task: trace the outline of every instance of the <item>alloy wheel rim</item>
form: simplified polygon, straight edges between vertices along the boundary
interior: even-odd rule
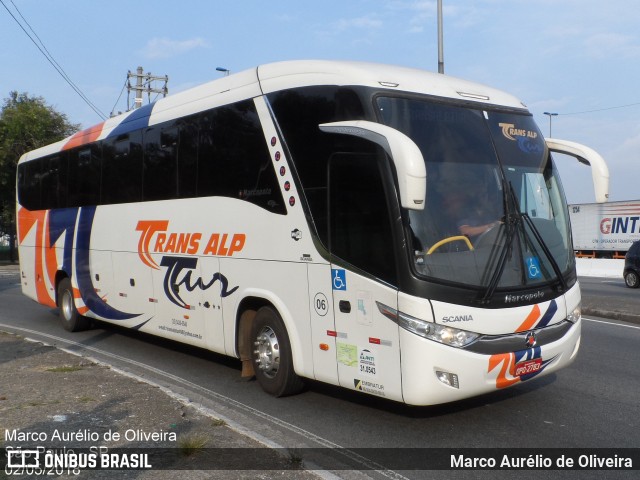
[[[255,349],[254,354],[255,361],[259,370],[268,378],[274,378],[279,370],[280,364],[280,358],[279,341],[273,329],[269,326],[265,326],[259,332],[254,343]]]

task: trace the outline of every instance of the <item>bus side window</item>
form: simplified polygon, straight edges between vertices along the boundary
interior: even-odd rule
[[[66,207],[67,195],[67,154],[63,151],[62,153],[39,160],[43,161],[41,191],[42,193],[42,208],[47,209],[62,208]]]
[[[147,129],[144,136],[144,162],[143,185],[143,200],[146,201],[175,199],[177,195],[177,152],[178,132],[177,128],[170,126],[155,126]]]
[[[99,204],[100,198],[101,159],[95,145],[69,151],[68,205],[73,207],[82,206]]]
[[[198,124],[196,116],[178,120],[179,130],[178,148],[177,159],[178,183],[178,189],[177,198],[183,198],[196,197],[199,171],[198,170]]]
[[[224,196],[243,200],[264,208],[273,213],[286,214],[286,208],[253,101],[244,101],[235,104],[217,108],[204,114],[201,124],[198,157],[198,196]]]
[[[326,86],[310,86],[269,94],[269,99],[292,156],[292,160],[301,182],[305,198],[319,238],[324,245],[328,247],[327,176],[329,159],[332,153],[338,151],[367,151],[352,138],[347,139],[344,135],[332,135],[324,133],[319,129],[318,124],[347,120],[366,119],[365,109],[362,101],[355,90],[348,87]]]
[[[136,202],[142,200],[142,177],[143,161],[141,135],[141,131],[135,131],[128,134],[121,135],[114,139],[107,139],[103,143],[102,184],[101,194],[102,204],[110,204]]]
[[[40,183],[42,163],[39,159],[21,164],[18,168],[18,187],[20,203],[29,210],[37,210],[41,208],[41,183]]]
[[[391,219],[378,155],[349,153],[336,153],[329,160],[329,216],[330,248],[332,254],[392,285],[397,284]]]

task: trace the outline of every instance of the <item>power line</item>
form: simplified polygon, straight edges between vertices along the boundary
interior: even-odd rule
[[[608,107],[604,108],[585,111],[574,112],[564,113],[558,113],[558,115],[566,116],[567,115],[574,115],[590,113],[594,113],[598,112],[611,110],[616,109],[626,108],[640,105],[640,102],[635,102],[637,103],[633,103],[619,106]]]
[[[111,117],[115,116],[115,110],[117,105],[121,98],[124,91],[127,88],[128,78],[124,83],[118,98],[115,103],[111,111]]]
[[[81,90],[70,78],[50,53],[40,38],[33,29],[14,3],[10,0],[13,6],[21,18],[38,40],[39,43],[36,41],[6,5],[3,0],[0,0],[0,2],[14,20],[22,30],[29,38],[48,61],[60,75],[92,110],[103,120],[107,118],[105,114],[94,104],[89,99]]]

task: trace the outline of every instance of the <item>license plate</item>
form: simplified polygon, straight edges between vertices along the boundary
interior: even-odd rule
[[[542,367],[542,361],[541,357],[536,359],[530,360],[516,364],[515,369],[515,376],[518,377],[526,375],[537,372]]]

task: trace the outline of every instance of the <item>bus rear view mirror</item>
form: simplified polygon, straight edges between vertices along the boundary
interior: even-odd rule
[[[609,172],[608,167],[603,157],[594,150],[588,147],[578,143],[564,140],[554,139],[546,139],[547,144],[549,151],[568,155],[575,158],[580,162],[591,167],[596,202],[601,203],[606,202],[609,196]]]
[[[368,140],[382,147],[391,158],[395,166],[398,179],[400,199],[402,207],[414,210],[424,210],[426,191],[426,169],[422,153],[414,142],[407,136],[395,129],[384,125],[368,121],[359,120],[319,124],[320,131],[331,133],[355,136]]]

